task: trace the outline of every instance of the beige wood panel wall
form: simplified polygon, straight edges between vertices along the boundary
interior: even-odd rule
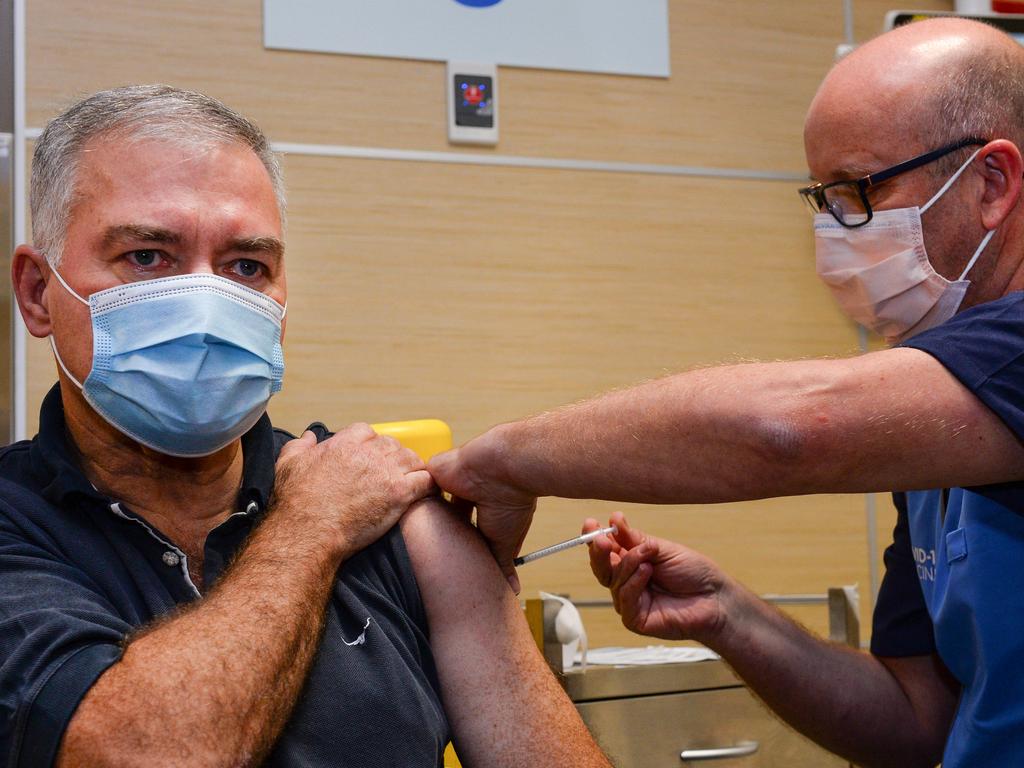
[[[296,431],[315,418],[333,424],[434,416],[447,420],[461,442],[494,423],[684,367],[728,361],[853,353],[858,339],[815,280],[809,222],[790,183],[290,156],[284,161],[290,196],[288,243],[290,296],[285,390],[270,406],[275,423]],[[802,113],[843,37],[841,1],[735,3],[727,16],[713,0],[671,0],[672,78],[664,80],[503,69],[501,154],[641,162],[802,173]],[[261,5],[253,0],[146,2],[35,0],[28,7],[28,123],[36,128],[76,95],[123,83],[163,81],[210,92],[257,119],[274,140],[445,151],[442,64],[262,50]],[[830,496],[704,507],[628,509],[648,530],[698,547],[760,592],[822,592],[829,584],[868,583],[864,499],[859,496]],[[581,550],[524,568],[524,586],[599,598]],[[612,504],[545,500],[526,546],[531,548],[573,535],[586,515],[606,516]],[[55,373],[47,346],[34,342],[29,350],[30,422]],[[646,642],[618,630],[608,612],[587,612],[593,644]],[[886,5],[874,0],[855,0],[855,22],[860,38],[879,29]],[[799,613],[812,627],[824,628],[824,609]],[[952,3],[931,1],[916,6],[948,9]]]

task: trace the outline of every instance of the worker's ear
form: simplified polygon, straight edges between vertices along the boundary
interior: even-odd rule
[[[50,270],[44,255],[28,245],[20,245],[15,249],[12,259],[12,285],[22,317],[29,332],[35,337],[44,338],[50,334],[52,325],[45,295]]]
[[[1018,148],[1013,142],[1005,139],[998,139],[988,143],[980,152],[976,161],[980,160],[985,185],[982,201],[982,221],[985,228],[990,230],[998,228],[1014,209],[1020,199],[1024,169],[1024,161]]]

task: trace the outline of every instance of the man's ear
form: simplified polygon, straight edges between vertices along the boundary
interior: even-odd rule
[[[50,315],[45,297],[45,291],[50,274],[50,269],[43,254],[28,245],[20,245],[14,251],[11,271],[13,288],[22,317],[29,332],[35,337],[44,338],[50,334],[52,328]]]
[[[997,139],[986,145],[979,153],[979,158],[982,162],[985,187],[982,202],[982,221],[987,230],[997,229],[1012,212],[1020,200],[1024,170],[1024,162],[1020,151],[1014,143],[1005,139]]]

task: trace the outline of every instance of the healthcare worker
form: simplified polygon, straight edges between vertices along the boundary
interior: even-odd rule
[[[1024,140],[1024,50],[1007,35],[975,22],[949,18],[919,22],[891,31],[862,46],[832,68],[812,102],[805,124],[805,149],[814,184],[800,191],[813,208],[818,273],[848,316],[886,337],[892,348],[854,358],[724,366],[675,375],[492,430],[432,462],[429,468],[442,488],[477,505],[479,526],[515,586],[512,560],[529,526],[537,497],[548,495],[654,503],[707,503],[800,494],[894,490],[899,515],[875,612],[870,654],[839,647],[810,636],[692,551],[633,532],[621,518],[618,539],[592,545],[595,573],[612,591],[627,626],[659,636],[695,638],[718,650],[764,701],[801,732],[860,765],[1019,765],[1024,743],[1024,509],[1024,246],[1021,150]],[[768,285],[771,275],[748,275]]]

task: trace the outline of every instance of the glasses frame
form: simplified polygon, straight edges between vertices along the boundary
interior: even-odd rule
[[[848,179],[826,183],[818,182],[797,191],[811,208],[820,213],[827,210],[839,224],[847,228],[856,228],[866,224],[873,218],[873,211],[868,198],[867,193],[870,188],[901,174],[933,162],[961,148],[988,144],[988,140],[975,137],[969,137],[925,153],[882,170],[856,179]],[[843,221],[833,208],[831,203],[825,197],[826,190],[841,185],[855,185],[867,216],[863,221],[850,224]]]

